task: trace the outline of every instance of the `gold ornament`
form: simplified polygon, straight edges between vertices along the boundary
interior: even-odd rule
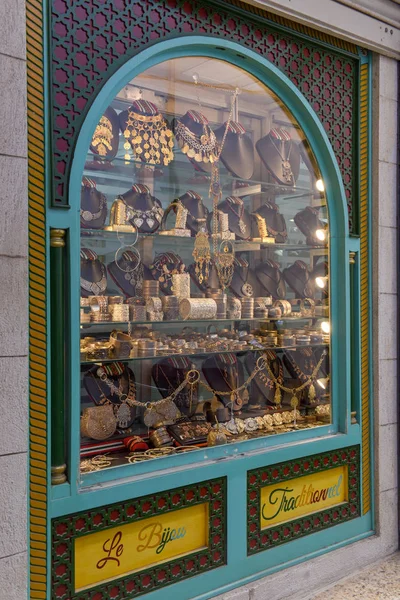
[[[280,405],[281,403],[281,392],[279,387],[277,386],[276,385],[276,389],[274,397],[274,402],[276,405]]]
[[[113,138],[112,125],[110,121],[106,116],[102,116],[94,132],[91,145],[96,148],[100,156],[106,156],[108,151],[112,151],[112,142]]]
[[[126,151],[124,158],[127,163],[130,159],[130,155],[128,151],[131,147],[135,158],[136,157],[144,160],[151,165],[155,165],[162,164],[166,166],[173,160],[174,156],[172,149],[174,144],[172,131],[170,130],[166,121],[160,113],[150,116],[144,116],[129,109],[126,127],[124,131],[124,136],[127,141],[123,144]]]
[[[211,429],[207,437],[207,445],[209,446],[213,446],[222,445],[227,443],[227,438],[224,432],[219,430],[219,424],[218,424],[216,429]]]
[[[234,249],[232,242],[228,241],[223,241],[220,246],[219,251],[215,255],[214,260],[221,287],[223,290],[230,285],[233,276],[234,268],[234,260],[235,256]]]
[[[294,394],[291,399],[290,403],[292,408],[297,408],[299,401],[296,395]]]
[[[211,257],[208,235],[204,229],[200,229],[195,238],[194,248],[192,255],[194,259],[195,263],[195,270],[196,276],[200,284],[208,280]]]
[[[308,397],[311,403],[315,402],[316,394],[315,388],[313,384],[312,384],[309,386]]]

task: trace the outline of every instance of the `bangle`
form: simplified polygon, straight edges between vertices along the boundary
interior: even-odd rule
[[[300,301],[300,310],[301,316],[307,317],[312,316],[314,315],[315,309],[315,302],[313,299],[309,298],[305,298]]]
[[[280,308],[282,313],[282,316],[289,316],[291,313],[291,305],[289,301],[285,300],[276,300],[273,306],[276,308]]]

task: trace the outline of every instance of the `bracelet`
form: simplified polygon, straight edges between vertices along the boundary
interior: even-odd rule
[[[276,308],[280,308],[282,313],[282,316],[289,316],[291,313],[291,305],[289,301],[287,300],[276,300],[273,305]]]
[[[309,298],[305,298],[300,301],[300,312],[302,316],[306,317],[313,316],[315,312],[315,302],[313,299]],[[308,303],[308,307],[307,308],[306,303]]]

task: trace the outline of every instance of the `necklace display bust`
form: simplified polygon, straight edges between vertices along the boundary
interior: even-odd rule
[[[299,176],[300,164],[300,153],[297,144],[291,138],[290,134],[284,129],[278,128],[276,129],[271,129],[268,134],[256,142],[256,149],[262,161],[272,176],[278,183],[288,186],[294,186]]]
[[[81,291],[81,296],[88,297],[91,295],[102,295],[105,293],[107,286],[107,280],[106,267],[98,258],[97,254],[90,249],[82,248],[80,253],[81,261],[81,275],[80,279]]]

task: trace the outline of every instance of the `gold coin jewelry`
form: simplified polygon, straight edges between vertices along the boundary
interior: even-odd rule
[[[125,161],[129,162],[130,158],[129,150],[132,149],[135,158],[143,161],[151,165],[155,165],[162,164],[166,166],[173,160],[174,156],[172,149],[174,145],[173,134],[166,121],[159,111],[155,104],[144,100],[136,100],[128,110],[128,116],[124,132],[124,136],[126,140],[124,144],[125,154]]]
[[[112,126],[111,122],[107,117],[103,115],[100,120],[94,132],[91,144],[93,147],[97,149],[99,156],[106,156],[108,151],[112,151],[112,143],[113,137]]]
[[[216,137],[209,125],[208,120],[201,112],[191,110],[185,114],[196,123],[203,125],[203,133],[200,135],[196,135],[181,121],[177,118],[174,123],[174,130],[175,136],[182,153],[195,160],[196,162],[213,163],[217,160],[218,148]]]

